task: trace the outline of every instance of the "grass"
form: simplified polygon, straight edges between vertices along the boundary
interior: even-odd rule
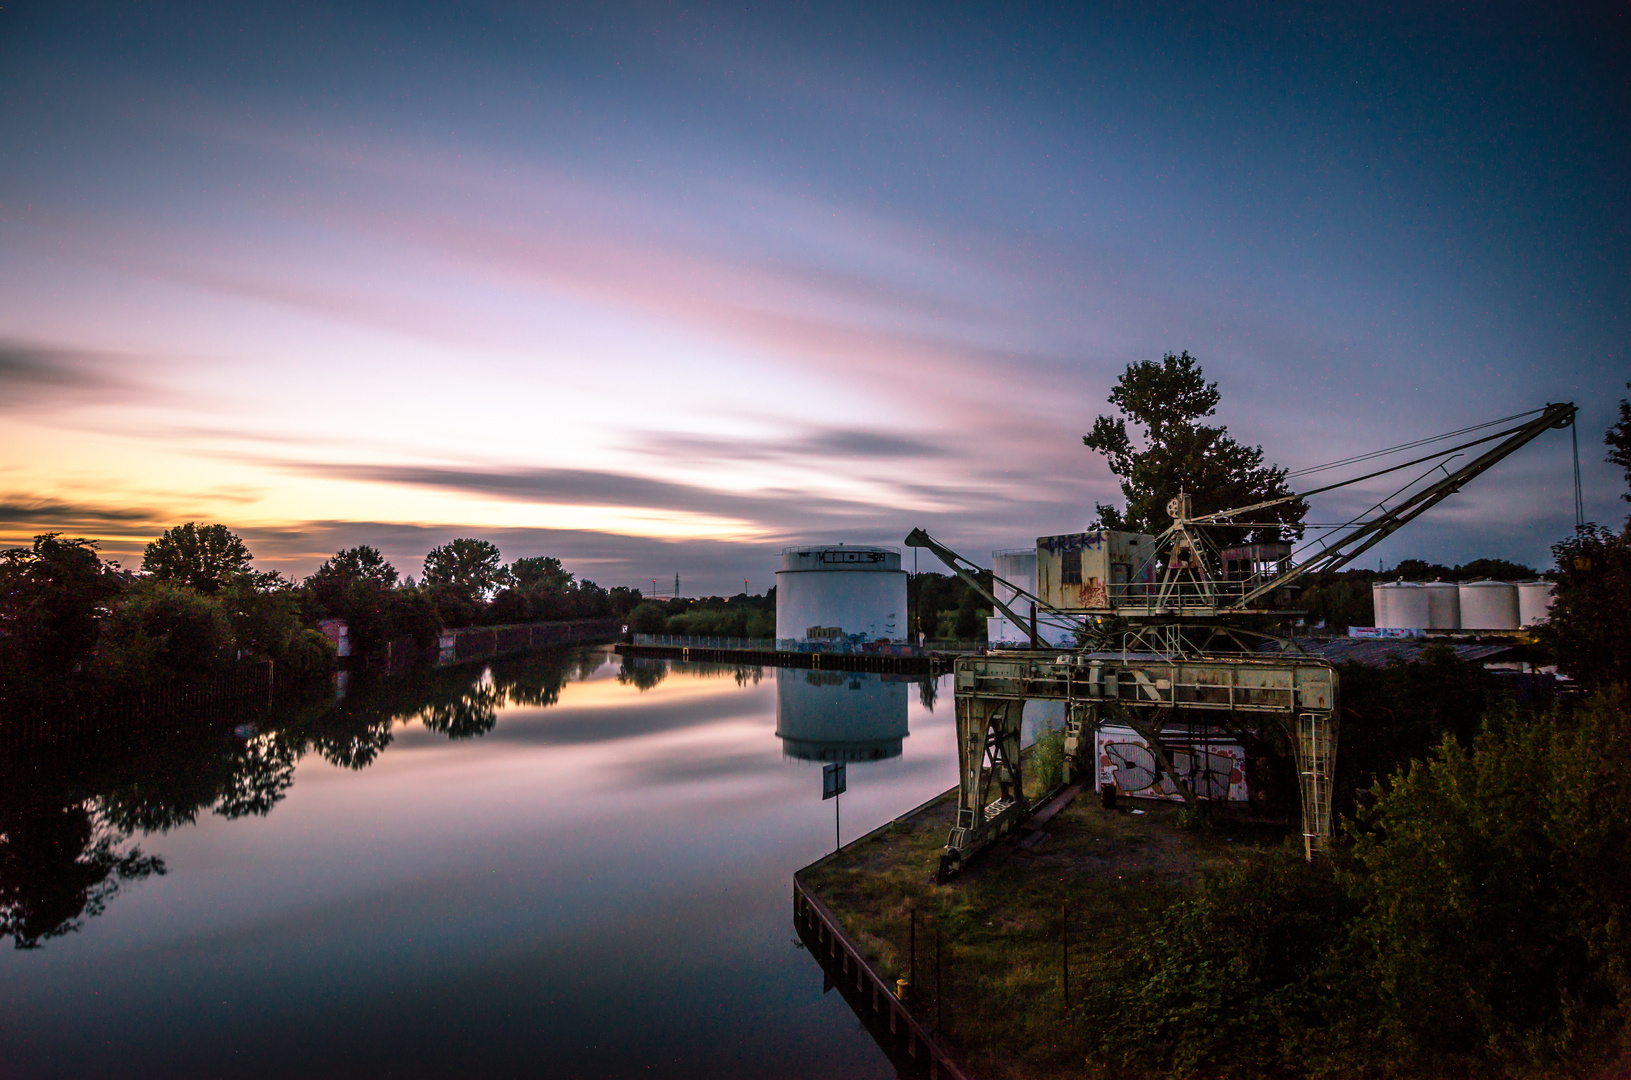
[[[1118,809],[1104,809],[1089,788],[1045,826],[1046,839],[1029,849],[1002,840],[949,883],[936,885],[931,878],[955,814],[956,791],[800,872],[800,877],[838,915],[852,940],[889,980],[908,973],[910,927],[916,914],[916,976],[912,998],[918,1015],[932,1024],[940,1017],[943,1038],[978,1076],[1019,1080],[1083,1073],[1092,1036],[1064,1011],[1061,915],[1069,910],[1069,962],[1073,999],[1104,965],[1114,964],[1117,942],[1132,929],[1154,925],[1165,909],[1192,889],[1206,872],[1288,843],[1285,825],[1259,823],[1223,807],[1204,829],[1180,830],[1181,805],[1123,799]],[[935,931],[941,944],[940,978],[935,971]]]

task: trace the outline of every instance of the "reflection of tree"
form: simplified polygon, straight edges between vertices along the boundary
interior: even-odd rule
[[[481,679],[461,689],[449,687],[447,694],[426,704],[418,714],[426,729],[443,733],[454,739],[482,736],[496,726],[496,710],[504,701],[504,693],[489,680]]]
[[[0,939],[11,936],[17,949],[36,949],[42,941],[79,929],[84,918],[100,914],[122,883],[166,872],[161,858],[143,855],[138,847],[120,852],[116,847],[129,836],[98,824],[83,804],[9,803],[0,809]]]
[[[664,661],[628,656],[624,656],[617,677],[619,684],[632,685],[642,692],[654,687],[668,675],[668,664]]]
[[[520,659],[511,658],[495,661],[488,671],[494,685],[511,704],[540,707],[552,706],[558,702],[561,689],[568,680],[573,670],[581,671],[584,665],[582,656],[575,657],[564,654]]]
[[[497,710],[506,702],[550,706],[573,673],[592,674],[604,660],[603,652],[548,653],[496,662],[489,671],[469,665],[388,678],[357,672],[350,693],[338,701],[328,688],[306,688],[257,719],[260,733],[245,740],[219,728],[172,732],[100,754],[92,746],[75,755],[24,764],[0,762],[0,939],[10,935],[18,948],[36,948],[44,941],[76,930],[104,909],[123,883],[166,872],[163,861],[128,843],[134,835],[160,833],[195,822],[206,811],[228,818],[268,814],[292,787],[296,763],[310,752],[341,768],[364,769],[391,743],[393,724],[415,718],[454,739],[481,735],[495,727]],[[667,669],[660,661],[620,680],[646,688],[661,680]]]
[[[586,681],[593,675],[607,662],[608,654],[600,649],[582,649],[577,655],[577,663],[576,678],[580,681]]]
[[[919,684],[919,695],[921,706],[932,712],[936,706],[938,691],[938,679],[932,676],[922,680]]]

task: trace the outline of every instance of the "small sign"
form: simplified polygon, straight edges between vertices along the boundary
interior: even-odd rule
[[[823,800],[830,799],[844,792],[847,788],[845,763],[829,763],[824,766],[823,777]]]

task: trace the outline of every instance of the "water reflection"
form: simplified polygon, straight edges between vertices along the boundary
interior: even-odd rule
[[[41,1077],[218,1075],[221,1060],[242,1076],[443,1075],[479,1066],[502,1075],[817,1078],[893,1076],[893,1069],[835,995],[824,997],[786,931],[788,874],[831,849],[835,806],[814,799],[809,766],[789,758],[789,736],[819,755],[855,752],[842,808],[846,831],[874,828],[956,782],[956,743],[949,709],[928,712],[936,689],[866,676],[818,686],[802,673],[731,665],[628,661],[605,650],[577,650],[380,680],[356,672],[340,697],[332,685],[216,731],[159,734],[99,757],[0,765],[0,929],[22,948],[0,950],[0,1042],[12,1057],[1,1071]],[[795,691],[888,705],[841,715],[829,702],[807,717],[779,701],[787,675]]]
[[[123,884],[167,871],[163,860],[129,843],[138,834],[163,834],[210,814],[228,819],[268,815],[290,790],[298,762],[311,753],[338,767],[359,771],[371,765],[393,740],[393,729],[414,720],[449,739],[475,738],[491,732],[504,705],[543,707],[555,705],[566,682],[590,678],[609,658],[602,650],[524,656],[385,679],[350,673],[330,691],[314,690],[284,702],[250,730],[260,729],[246,740],[220,730],[156,733],[143,744],[100,755],[85,749],[56,760],[8,761],[0,765],[0,940],[10,937],[17,948],[28,949],[81,928],[85,919],[102,913]]]
[[[777,672],[777,732],[787,756],[801,760],[825,762],[855,762],[887,760],[901,756],[903,740],[907,735],[907,687],[922,680],[912,677],[779,668]]]

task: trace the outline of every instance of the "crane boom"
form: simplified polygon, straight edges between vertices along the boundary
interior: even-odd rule
[[[1043,645],[1037,632],[1010,608],[982,586],[969,568],[977,571],[979,567],[934,539],[921,528],[915,528],[904,540],[907,546],[928,549],[975,591],[1001,611],[1017,626],[1027,626],[1033,649],[1042,649]]]
[[[1548,403],[1537,417],[1514,429],[1495,446],[1475,459],[1372,520],[1360,524],[1338,538],[1321,546],[1320,550],[1288,572],[1274,578],[1242,597],[1236,606],[1246,609],[1270,592],[1284,588],[1306,575],[1333,571],[1352,561],[1435,505],[1457,492],[1467,483],[1548,430],[1568,427],[1573,424],[1577,408],[1572,402]],[[1225,517],[1232,512],[1226,511],[1210,517]]]

